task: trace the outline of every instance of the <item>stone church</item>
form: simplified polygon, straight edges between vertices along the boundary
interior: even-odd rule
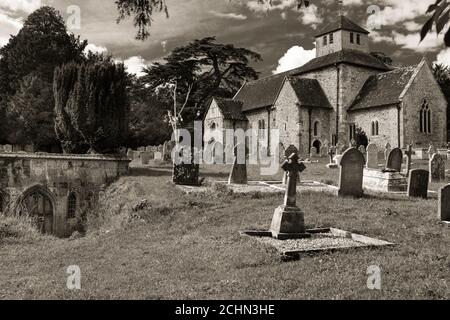
[[[424,59],[417,65],[399,68],[394,68],[386,65],[370,54],[369,43],[369,32],[344,16],[340,16],[337,20],[326,25],[316,34],[316,58],[299,68],[280,74],[245,83],[233,99],[213,99],[204,118],[205,145],[220,142],[223,146],[233,144],[229,141],[224,141],[223,129],[268,129],[266,136],[262,135],[259,147],[265,150],[279,142],[270,137],[271,129],[279,129],[280,144],[285,147],[293,144],[304,154],[317,153],[325,145],[338,143],[349,146],[354,137],[356,128],[360,127],[365,131],[370,141],[375,143],[381,148],[389,142],[391,146],[404,148],[408,144],[412,144],[416,148],[426,148],[431,143],[437,147],[447,142],[446,116],[447,102],[439,86],[433,76],[429,63]]]

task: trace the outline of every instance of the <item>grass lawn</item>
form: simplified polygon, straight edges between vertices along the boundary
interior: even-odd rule
[[[0,299],[79,299],[315,299],[450,299],[450,229],[439,225],[437,217],[437,199],[413,200],[391,196],[367,196],[361,199],[339,198],[321,194],[306,194],[298,197],[298,204],[304,210],[307,227],[334,227],[396,243],[394,248],[360,249],[304,256],[299,261],[283,262],[276,251],[238,233],[239,229],[268,228],[275,208],[283,202],[280,195],[242,196],[212,193],[204,195],[184,195],[169,182],[171,171],[169,166],[153,166],[149,168],[134,168],[131,174],[111,185],[103,197],[104,206],[96,213],[113,218],[104,220],[100,227],[83,238],[71,241],[47,237],[33,236],[13,238],[0,235]],[[330,171],[321,164],[311,164],[302,176],[306,179],[338,181],[338,170]],[[66,290],[66,268],[77,264],[81,269],[82,290],[74,292]],[[372,265],[378,265],[382,271],[382,290],[368,290],[366,270]],[[204,167],[201,174],[211,179],[225,179],[229,169],[225,167]],[[147,198],[149,205],[141,211],[132,213],[131,207]],[[259,178],[256,168],[250,168],[250,177]]]

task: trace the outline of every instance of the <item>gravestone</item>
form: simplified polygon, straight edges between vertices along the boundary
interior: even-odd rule
[[[162,160],[163,158],[162,153],[160,152],[155,152],[154,155],[154,160]]]
[[[440,220],[446,222],[450,222],[450,184],[443,187],[439,190],[439,207],[438,211]]]
[[[420,169],[416,169],[410,171],[408,183],[408,196],[411,197],[419,197],[427,199],[428,195],[429,173],[428,171]]]
[[[343,146],[339,141],[336,145],[336,155],[342,155],[342,150]]]
[[[408,145],[405,154],[407,157],[407,169],[406,173],[408,177],[410,172],[411,171],[412,163],[412,156],[414,153],[412,147],[412,145]]]
[[[238,157],[238,151],[241,145],[237,145],[234,149],[234,161],[231,172],[229,178],[228,184],[247,184],[248,181],[247,176],[247,168],[245,156],[243,157]],[[245,163],[240,163],[240,161],[242,161]]]
[[[154,153],[146,151],[141,153],[141,164],[144,165],[148,165],[151,159],[152,161],[153,157],[152,159],[153,154]]]
[[[372,143],[370,143],[367,148],[367,158],[366,167],[369,169],[378,169],[378,148],[376,144]]]
[[[305,238],[310,237],[310,234],[306,233],[306,231],[303,212],[297,207],[296,200],[296,190],[299,173],[303,172],[306,168],[303,163],[299,163],[299,159],[297,154],[293,153],[282,165],[282,169],[288,173],[287,186],[285,195],[284,204],[276,209],[273,218],[270,230],[274,238],[282,240]]]
[[[430,182],[438,182],[445,181],[445,159],[440,155],[436,153],[431,157],[431,159],[429,163],[430,169]]]
[[[388,143],[385,145],[384,158],[386,162],[388,159],[389,153],[390,155],[391,149],[392,148],[390,144],[390,143]]]
[[[332,146],[330,147],[329,148],[328,154],[329,156],[329,161],[330,161],[328,165],[326,166],[330,169],[335,169],[339,167],[339,166],[334,160],[334,156],[336,152],[336,147]]]
[[[432,144],[431,143],[428,150],[429,158],[430,160],[432,156],[436,153],[437,153],[437,151],[436,147]]]
[[[364,170],[365,160],[361,152],[355,148],[349,148],[343,155],[340,161],[340,170],[339,195],[342,196],[355,196],[359,197],[363,195],[363,174]]]
[[[325,140],[325,141],[322,146],[320,152],[320,156],[322,157],[326,157],[328,155],[329,149],[329,144],[328,140]]]
[[[365,158],[366,154],[366,147],[363,145],[361,145],[358,149],[363,155]]]
[[[397,172],[401,172],[402,165],[403,159],[403,153],[400,148],[396,148],[392,149],[388,156],[386,164],[386,169],[393,170]]]
[[[4,145],[4,152],[11,153],[13,152],[13,146],[8,144],[6,145]]]
[[[355,139],[352,139],[351,142],[351,147],[357,148],[355,147],[357,147],[357,143]]]

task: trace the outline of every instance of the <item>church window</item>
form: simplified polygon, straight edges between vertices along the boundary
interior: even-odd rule
[[[323,39],[323,45],[326,46],[327,44],[327,36],[324,36]]]
[[[349,128],[349,137],[350,141],[354,139],[356,135],[355,136],[356,130],[356,126],[355,124],[351,124]]]
[[[361,39],[360,34],[357,34],[356,39],[358,45],[362,44],[361,43]]]
[[[212,123],[210,127],[212,131],[216,130],[216,124],[214,123]]]
[[[319,136],[319,128],[320,124],[319,121],[316,121],[314,124],[314,136],[317,136],[315,137]]]
[[[350,33],[350,43],[352,43],[353,45],[354,41],[354,33]]]
[[[334,35],[332,32],[330,35],[330,39],[329,40],[330,44],[333,44],[334,42]]]
[[[421,108],[419,117],[420,123],[420,132],[423,133],[431,133],[432,131],[431,114],[431,110],[427,101],[428,100],[424,100]]]
[[[375,123],[375,135],[378,136],[379,134],[379,123],[377,120]]]
[[[68,200],[67,215],[68,219],[72,219],[75,218],[76,213],[76,209],[77,205],[76,203],[77,201],[76,196],[73,192],[69,194]]]

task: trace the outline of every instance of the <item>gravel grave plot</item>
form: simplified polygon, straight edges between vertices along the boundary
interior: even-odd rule
[[[294,240],[287,240],[283,241],[267,237],[257,238],[258,241],[267,245],[273,246],[278,250],[282,252],[296,251],[303,252],[321,250],[344,248],[361,247],[368,246],[365,244],[352,239],[339,237],[328,233],[320,233],[318,234],[313,234],[311,238]]]
[[[280,240],[272,238],[270,231],[256,230],[250,230],[241,232],[241,234],[251,237],[261,243],[275,248],[283,255],[291,255],[295,256],[302,253],[355,248],[372,247],[391,246],[395,244],[389,242],[333,228],[325,228],[323,229],[318,229],[308,230],[307,232],[311,234],[310,238],[286,240]]]

